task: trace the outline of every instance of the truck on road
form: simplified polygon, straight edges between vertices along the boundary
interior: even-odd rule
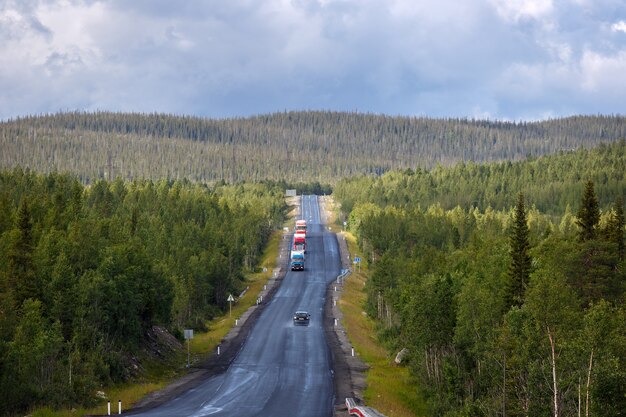
[[[306,250],[306,237],[304,234],[300,233],[296,233],[294,236],[293,245],[292,249],[297,251],[301,251],[305,252]]]
[[[292,250],[291,255],[291,269],[292,271],[299,270],[304,270],[304,264],[305,260],[304,255],[304,251]]]
[[[295,233],[302,232],[305,234],[306,234],[307,228],[307,224],[306,220],[302,219],[301,220],[297,220],[295,226]]]

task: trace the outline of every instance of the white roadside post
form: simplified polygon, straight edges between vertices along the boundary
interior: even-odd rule
[[[187,368],[191,367],[190,366],[190,339],[194,338],[193,337],[193,329],[185,329],[184,332],[184,337],[187,342],[188,349],[187,362]]]

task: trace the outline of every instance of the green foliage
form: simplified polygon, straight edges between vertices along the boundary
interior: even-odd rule
[[[581,229],[580,232],[579,237],[581,241],[585,241],[594,239],[596,235],[596,228],[600,219],[600,212],[597,198],[594,189],[594,182],[590,180],[586,183],[580,208],[577,215],[578,219],[577,223]]]
[[[624,234],[625,226],[625,222],[623,205],[623,201],[620,195],[616,200],[612,210],[610,216],[606,229],[606,238],[617,246],[618,250],[618,256],[621,261],[624,261],[625,249]]]
[[[616,307],[605,301],[601,301],[589,307],[584,319],[585,330],[583,343],[585,351],[588,355],[593,354],[591,371],[588,375],[591,383],[590,390],[593,401],[589,404],[592,415],[605,416],[621,416],[626,408],[626,364],[624,358],[626,358],[626,310]]]
[[[211,188],[186,181],[98,181],[90,186],[83,186],[76,177],[65,174],[38,175],[18,168],[10,172],[0,172],[0,201],[6,211],[0,224],[0,331],[0,415],[19,413],[38,405],[61,406],[93,403],[96,388],[107,383],[124,381],[137,375],[130,359],[147,345],[147,335],[154,325],[166,326],[174,331],[189,327],[201,328],[206,320],[227,308],[226,294],[239,292],[243,286],[243,271],[254,266],[271,231],[282,224],[284,213],[284,188],[267,184],[244,184]]]
[[[510,239],[510,246],[511,262],[509,270],[509,287],[507,293],[507,304],[520,306],[524,300],[524,293],[529,280],[531,269],[531,259],[529,253],[530,246],[529,239],[529,232],[527,223],[524,196],[520,192],[514,214],[512,231]]]
[[[574,217],[568,207],[584,199],[581,179],[570,177],[572,170],[595,179],[612,175],[624,165],[624,143],[587,151],[581,151],[514,164],[460,165],[454,168],[412,172],[389,172],[377,178],[361,177],[341,180],[333,189],[344,212],[363,252],[370,261],[371,274],[366,284],[368,313],[377,320],[381,337],[393,351],[406,347],[410,352],[410,370],[429,400],[432,415],[460,416],[465,415],[504,416],[555,415],[555,400],[560,415],[577,415],[581,403],[580,415],[623,415],[626,359],[625,291],[626,271],[620,249],[624,228],[620,199],[626,187],[626,178],[621,174],[605,182],[597,196],[587,188],[584,206],[591,208]],[[589,214],[592,233],[581,241],[577,221]],[[498,184],[508,184],[494,194]],[[538,208],[550,207],[548,214]]]
[[[8,343],[8,350],[4,359],[1,385],[4,393],[3,397],[7,403],[3,405],[8,410],[22,408],[32,403],[54,398],[55,390],[55,378],[57,378],[59,356],[63,348],[63,340],[58,322],[50,323],[42,314],[42,303],[28,298],[22,306],[22,313],[12,341]]]
[[[10,292],[9,294],[13,299],[14,306],[19,309],[24,301],[28,299],[37,299],[39,296],[39,290],[33,264],[33,235],[31,214],[29,206],[27,201],[23,199],[17,212],[17,229],[13,235],[14,239],[9,251],[7,269],[6,273],[8,278]]]
[[[350,213],[356,204],[373,203],[382,208],[388,206],[403,208],[427,207],[438,205],[445,210],[451,210],[458,206],[465,211],[475,208],[485,212],[488,208],[495,210],[508,210],[516,204],[518,194],[522,193],[532,203],[528,208],[529,222],[533,211],[560,217],[568,207],[580,207],[583,183],[580,178],[593,178],[599,209],[608,210],[618,196],[624,198],[626,177],[626,142],[621,141],[589,150],[583,149],[524,161],[491,163],[479,165],[471,162],[462,162],[452,167],[438,166],[429,170],[418,170],[409,174],[393,170],[380,176],[363,176],[343,179],[333,186],[333,193],[340,202],[345,213]],[[571,222],[566,222],[563,226],[571,226]]]

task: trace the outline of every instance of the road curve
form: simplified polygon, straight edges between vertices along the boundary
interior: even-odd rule
[[[339,252],[334,234],[324,231],[317,196],[302,196],[300,218],[306,219],[308,224],[305,271],[288,271],[280,287],[263,311],[239,353],[226,372],[211,378],[159,407],[131,415],[157,417],[252,416],[285,417],[289,416],[314,417],[332,416],[334,395],[330,356],[323,331],[322,320],[325,292],[327,285],[336,278],[340,270]],[[309,326],[293,326],[292,317],[295,310],[307,310],[312,314]]]

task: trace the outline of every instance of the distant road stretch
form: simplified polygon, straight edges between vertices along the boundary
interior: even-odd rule
[[[288,417],[301,416],[319,417],[332,416],[334,395],[329,353],[322,326],[322,314],[326,286],[336,278],[341,268],[336,239],[333,234],[325,231],[321,221],[319,205],[316,196],[302,196],[300,215],[308,224],[305,271],[289,271],[278,290],[265,309],[235,360],[226,372],[210,379],[160,407],[133,415],[159,417],[246,416]],[[309,326],[294,326],[292,320],[295,310],[307,310],[312,315]]]

